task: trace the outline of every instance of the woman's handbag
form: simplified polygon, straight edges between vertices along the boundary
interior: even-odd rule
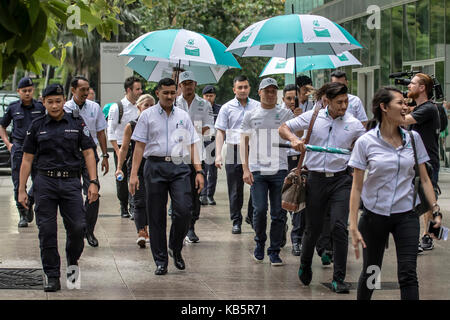
[[[414,152],[415,166],[415,176],[413,181],[414,183],[413,209],[419,216],[423,214],[432,209],[431,205],[425,195],[422,184],[420,180],[419,166],[417,153],[415,141],[412,132],[408,131],[411,140],[412,146]],[[427,172],[431,180],[433,168],[429,162],[425,162],[426,168],[427,168]],[[416,206],[416,201],[417,195],[418,193],[421,203]]]
[[[307,169],[302,167],[306,152],[303,152],[300,157],[298,164],[296,168],[292,169],[285,179],[284,184],[282,188],[282,208],[288,211],[297,212],[305,208],[306,202],[306,187]],[[315,109],[310,122],[306,138],[304,142],[306,144],[310,143],[309,142],[313,127],[319,111],[322,108],[318,105]]]

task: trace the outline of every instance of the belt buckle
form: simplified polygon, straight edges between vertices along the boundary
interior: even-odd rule
[[[326,178],[330,177],[334,177],[334,173],[329,172],[325,172],[325,177],[328,177]]]
[[[167,162],[171,162],[171,157],[170,156],[166,156],[165,158],[164,156],[164,160]]]
[[[56,174],[57,177],[61,177],[61,171],[57,171]]]
[[[292,159],[293,160],[297,160],[299,158],[297,156],[293,156]]]

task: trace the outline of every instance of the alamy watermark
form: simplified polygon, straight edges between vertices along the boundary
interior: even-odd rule
[[[81,27],[81,11],[79,7],[75,5],[68,6],[67,13],[67,14],[71,15],[68,17],[66,25],[69,30],[78,29],[82,28]]]
[[[379,6],[375,5],[371,5],[367,8],[366,12],[370,15],[367,20],[366,24],[368,29],[371,30],[377,29],[377,30],[381,29],[381,10]]]
[[[66,285],[69,290],[76,289],[80,289],[81,287],[81,275],[79,267],[76,265],[71,265],[67,267],[67,280]]]
[[[377,290],[381,289],[381,270],[379,266],[375,265],[369,265],[367,269],[366,274],[371,274],[368,278],[366,282],[367,288],[371,290],[377,289]]]

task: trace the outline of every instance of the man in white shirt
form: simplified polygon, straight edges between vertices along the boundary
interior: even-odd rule
[[[272,266],[279,266],[284,264],[279,256],[285,224],[286,213],[281,206],[282,201],[281,197],[283,184],[288,168],[287,149],[275,147],[272,143],[287,143],[277,135],[277,128],[286,121],[294,117],[291,111],[276,105],[278,85],[274,78],[267,78],[262,80],[259,86],[259,93],[262,105],[245,114],[242,122],[241,145],[241,157],[243,169],[243,181],[250,185],[254,210],[253,221],[253,227],[255,231],[255,238],[256,246],[254,252],[254,259],[258,262],[262,262],[264,258],[265,243],[267,239],[266,231],[267,225],[268,196],[270,199],[270,214],[271,218],[270,235],[270,247],[266,250]]]
[[[104,175],[109,171],[109,167],[105,129],[108,127],[100,106],[95,102],[87,99],[89,91],[89,82],[84,76],[75,76],[71,82],[71,90],[73,98],[65,103],[64,110],[69,113],[78,113],[84,121],[96,145],[100,145],[103,159],[101,164]],[[85,206],[86,216],[86,231],[85,236],[90,246],[94,247],[98,247],[98,241],[95,236],[94,232],[99,210],[99,198],[95,202],[89,203],[88,198],[87,199],[90,182],[88,171],[84,163],[82,168],[83,186],[83,191],[86,196]],[[93,151],[97,162],[99,161],[96,150]]]
[[[227,151],[227,158],[225,162],[225,167],[227,179],[230,213],[230,217],[233,222],[232,234],[241,234],[243,197],[244,191],[243,171],[239,151],[240,136],[242,123],[245,113],[252,112],[255,108],[259,106],[259,102],[253,99],[249,98],[250,86],[247,77],[243,76],[237,76],[233,82],[233,91],[236,97],[222,106],[218,115],[215,125],[216,131],[216,156],[215,163],[217,168],[222,169],[222,149],[226,135]],[[253,208],[250,195],[248,207],[248,222],[252,224]]]
[[[308,169],[308,175],[306,183],[306,228],[302,243],[301,263],[298,274],[300,281],[305,285],[309,285],[312,279],[312,272],[311,268],[314,252],[314,248],[323,228],[325,216],[329,209],[331,219],[330,226],[333,242],[334,268],[332,286],[332,290],[338,293],[349,293],[349,284],[345,282],[348,246],[348,233],[347,228],[349,209],[349,200],[352,182],[352,178],[347,167],[350,155],[308,152],[306,156],[305,165]],[[365,133],[365,129],[359,121],[346,111],[348,103],[347,87],[340,83],[326,84],[325,96],[327,108],[319,110],[312,132],[309,143],[318,146],[351,149],[355,140]],[[282,138],[290,141],[294,149],[301,152],[306,152],[305,144],[293,133],[302,130],[308,130],[314,111],[310,110],[293,119],[288,121],[279,128],[279,133]]]
[[[139,113],[136,103],[137,100],[142,93],[142,84],[139,78],[133,76],[126,79],[124,85],[126,96],[119,102],[111,105],[108,116],[108,139],[113,147],[114,151],[114,160],[117,171],[117,161],[125,128],[129,121],[138,119]],[[128,170],[127,163],[130,155],[128,154],[123,166],[122,169],[124,176],[120,182],[116,180],[117,196],[120,202],[121,212],[121,217],[126,218],[130,217],[128,210],[129,201],[128,182]]]
[[[210,134],[211,130],[214,130],[214,120],[212,108],[210,103],[204,99],[199,97],[195,92],[197,84],[193,71],[185,71],[180,74],[179,78],[182,94],[177,99],[176,106],[188,113],[198,134],[202,137]],[[195,223],[199,218],[201,205],[200,202],[200,196],[195,188],[195,183],[196,173],[192,164],[191,165],[191,176],[190,174],[192,200],[193,204],[191,213],[192,215],[191,223],[185,240],[190,243],[195,243],[200,241],[194,230]],[[200,156],[200,160],[204,160],[202,155],[203,143],[203,139],[200,139],[200,142],[196,144],[197,149]]]

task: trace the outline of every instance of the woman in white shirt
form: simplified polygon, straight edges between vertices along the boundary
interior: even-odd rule
[[[363,269],[358,283],[357,298],[361,300],[369,300],[377,284],[369,279],[376,272],[380,272],[386,243],[391,232],[395,240],[398,264],[398,277],[401,293],[401,299],[419,299],[417,275],[416,269],[417,265],[418,239],[420,230],[419,217],[413,210],[414,187],[412,183],[415,173],[414,167],[415,163],[413,149],[409,133],[400,127],[408,110],[400,90],[393,88],[381,88],[375,95],[373,99],[373,111],[376,127],[369,131],[357,140],[349,163],[354,169],[353,182],[350,199],[350,231],[356,258],[359,258],[359,242],[363,246]],[[419,134],[412,131],[416,147],[421,181],[428,201],[433,204],[434,219],[436,228],[440,226],[442,216],[439,211],[432,185],[424,164],[429,158]],[[361,198],[363,205],[363,212],[358,223],[358,210]],[[368,174],[364,182],[364,175],[367,168]]]

